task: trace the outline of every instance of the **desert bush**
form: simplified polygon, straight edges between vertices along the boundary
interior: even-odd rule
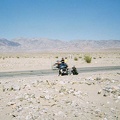
[[[92,57],[90,56],[84,56],[84,60],[88,63],[91,63]]]
[[[73,58],[75,59],[73,60],[78,61],[78,58],[76,57]]]
[[[54,58],[58,58],[58,56],[57,56]]]

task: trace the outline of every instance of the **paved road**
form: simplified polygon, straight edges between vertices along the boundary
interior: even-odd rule
[[[40,76],[53,75],[51,74],[56,75],[58,75],[58,70],[31,70],[27,71],[20,71],[6,72],[0,72],[0,78],[9,77],[14,77],[21,76],[19,77],[30,76]],[[79,73],[94,72],[105,71],[109,71],[120,70],[120,66],[106,66],[102,67],[91,67],[77,68],[77,69]]]

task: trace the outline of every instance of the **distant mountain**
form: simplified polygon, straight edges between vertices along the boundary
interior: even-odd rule
[[[52,52],[56,51],[57,52],[69,52],[74,51],[72,52],[79,51],[94,51],[98,50],[113,49],[120,49],[120,40],[79,40],[65,41],[55,39],[41,38],[30,38],[32,39],[26,38],[18,38],[11,40],[12,41],[5,39],[0,39],[0,52],[8,52],[6,51],[13,52],[44,52],[42,51],[46,52],[47,51]]]
[[[14,42],[13,42],[3,38],[1,38],[0,41],[0,46],[14,46],[12,47],[18,46],[21,44]]]
[[[71,41],[71,43],[73,46],[73,48],[80,49],[84,51],[85,50],[100,50],[109,49],[113,49],[120,48],[120,40],[73,40],[75,41]]]
[[[14,42],[17,42],[21,44],[21,49],[31,50],[36,51],[44,51],[49,50],[47,51],[52,50],[57,50],[63,48],[65,48],[65,42],[58,40],[49,39],[45,38],[34,38],[30,39],[26,38],[19,38],[11,40]]]
[[[19,43],[7,40],[8,39],[1,38],[0,41],[0,52],[15,52],[19,51],[21,49],[18,50],[18,49],[21,45]]]

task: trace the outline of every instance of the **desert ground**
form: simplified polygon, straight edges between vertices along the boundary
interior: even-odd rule
[[[62,60],[60,59],[63,58],[67,57],[67,63],[70,69],[74,65],[79,68],[80,67],[86,67],[109,66],[119,66],[120,64],[120,52],[118,51],[103,51],[101,52],[90,52],[92,53],[85,52],[81,53],[77,52],[78,53],[0,53],[0,72],[10,71],[35,70],[47,69],[51,69],[53,64],[58,60]],[[88,56],[92,57],[92,60],[90,64],[86,63],[84,59],[84,56]],[[76,59],[77,57],[77,61]]]
[[[60,76],[56,75],[36,76],[30,76],[22,77],[24,76],[14,77],[0,77],[0,120],[119,120],[120,118],[120,70],[115,70],[113,71],[96,72],[84,73],[80,73],[77,75]],[[85,67],[110,66],[120,66],[120,51],[103,51],[101,52],[95,52],[87,53],[89,52],[78,53],[80,52],[74,53],[0,53],[0,72],[16,71],[39,70],[52,69],[52,65],[58,60],[61,60],[62,56],[63,58],[67,57],[67,63],[70,69],[75,64],[76,68]],[[84,59],[85,54],[92,57],[91,63],[87,63]]]

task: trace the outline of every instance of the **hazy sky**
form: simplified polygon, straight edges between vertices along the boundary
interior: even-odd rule
[[[98,40],[115,39],[120,40],[120,0],[0,0],[0,38],[5,38],[9,39],[21,37],[34,38],[47,38],[65,40],[81,39]]]

